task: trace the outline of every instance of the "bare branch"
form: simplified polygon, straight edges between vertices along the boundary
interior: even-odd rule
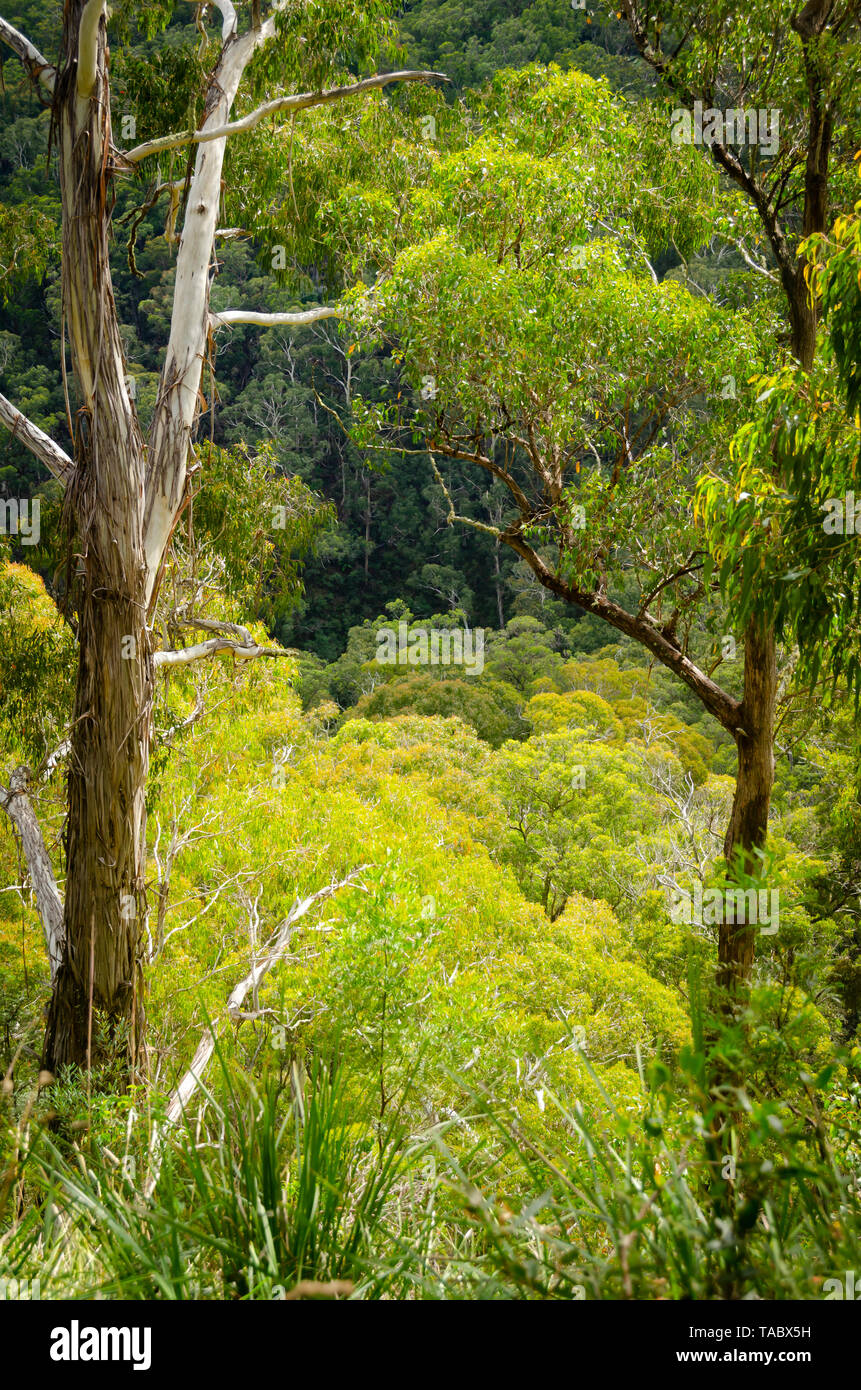
[[[154,665],[171,667],[188,665],[223,652],[231,652],[238,660],[248,660],[263,657],[279,658],[289,654],[280,648],[269,648],[259,645],[245,626],[225,621],[187,615],[181,612],[171,616],[169,623],[175,628],[192,628],[215,633],[216,636],[206,641],[186,648],[158,651],[154,656]]]
[[[386,74],[378,74],[350,85],[311,92],[283,96],[264,103],[245,116],[235,121],[195,131],[178,132],[151,140],[122,153],[122,160],[134,164],[149,156],[191,143],[202,143],[249,131],[266,117],[281,111],[296,111],[316,107],[382,87],[392,82],[410,82],[436,80],[449,81],[445,75],[437,72],[418,70],[403,70]]]
[[[19,833],[45,935],[52,985],[61,964],[65,937],[63,915],[63,905],[39,824],[28,795],[33,776],[27,766],[20,766],[11,773],[9,789],[0,784],[0,803]]]
[[[0,420],[12,433],[13,437],[19,438],[56,478],[65,485],[69,482],[74,472],[74,464],[71,458],[46,434],[25,416],[4,396],[0,393]]]
[[[752,257],[745,248],[743,241],[739,240],[733,242],[739,251],[747,265],[753,270],[769,279],[774,283],[779,283],[778,277],[764,265]]]
[[[172,819],[170,839],[163,863],[159,851],[162,832],[161,822],[157,819],[157,831],[152,853],[158,874],[156,894],[158,903],[157,914],[156,940],[149,939],[149,960],[152,965],[160,955],[169,936],[183,928],[176,928],[165,936],[165,925],[173,871],[178,855],[191,844],[212,836],[206,829],[216,818],[216,812],[208,812],[200,821],[180,832],[176,813]],[[206,905],[202,912],[190,920],[195,921],[217,900],[219,889]],[[182,812],[188,812],[192,798],[190,795],[183,801]]]
[[[36,772],[34,780],[42,783],[48,781],[57,767],[61,764],[68,755],[71,749],[71,742],[70,738],[65,738],[53,751],[46,755]]]
[[[226,43],[237,31],[237,14],[231,0],[214,0],[215,6],[222,15],[222,42]]]
[[[197,148],[177,262],[170,334],[150,436],[144,526],[144,542],[148,565],[147,602],[151,605],[157,590],[164,552],[184,502],[191,428],[198,404],[201,367],[206,354],[209,325],[209,268],[221,196],[221,180],[226,142],[223,138]],[[279,0],[263,25],[227,42],[208,86],[204,131],[221,126],[228,119],[244,73],[256,50],[275,36],[275,14],[287,0]]]
[[[189,628],[216,633],[220,635],[226,635],[238,640],[242,644],[248,646],[256,645],[254,639],[247,628],[243,625],[226,621],[206,618],[185,612],[183,608],[167,617],[168,625],[177,628]]]
[[[89,99],[94,89],[97,75],[98,51],[98,32],[100,20],[106,15],[106,0],[86,0],[79,26],[76,88],[78,97],[84,101]]]
[[[780,673],[775,700],[776,704],[780,705],[786,697],[790,687],[800,659],[799,647],[794,643],[786,658],[786,662]]]
[[[4,42],[16,53],[33,81],[42,84],[49,92],[53,92],[57,75],[56,70],[30,41],[7,21],[0,16],[0,41]]]
[[[208,353],[210,332],[209,293],[211,256],[221,197],[223,163],[227,141],[224,133],[245,71],[255,52],[275,36],[275,15],[288,0],[278,0],[265,22],[224,44],[221,57],[209,83],[206,100],[207,115],[200,132],[191,132],[204,138],[204,143],[198,143],[177,260],[170,332],[149,439],[144,524],[144,542],[147,564],[146,604],[151,612],[161,574],[164,552],[186,498],[188,452],[194,418],[199,407],[201,369]],[[348,89],[340,89],[333,93],[308,94],[308,104],[340,98]],[[402,74],[391,74],[378,78],[376,85],[395,80]],[[366,90],[374,80],[356,85],[356,90]]]
[[[369,866],[364,864],[349,873],[344,879],[332,883],[303,899],[297,899],[278,929],[271,943],[257,962],[232,990],[228,999],[225,1012],[231,1021],[239,1021],[243,1002],[251,991],[256,991],[265,976],[285,953],[290,943],[295,925],[315,904],[328,898],[345,887],[352,885]],[[189,1068],[172,1094],[167,1113],[167,1123],[177,1123],[197,1087],[215,1048],[218,1024],[207,1024]],[[145,1185],[145,1195],[150,1196],[157,1182],[160,1169],[161,1146],[156,1133],[153,1146],[153,1168]]]
[[[210,320],[214,328],[236,324],[250,324],[262,326],[298,326],[314,323],[323,319],[343,316],[346,311],[334,307],[323,306],[307,311],[262,313],[254,311],[238,309],[230,309],[210,314]]]
[[[195,687],[195,705],[190,714],[177,725],[170,729],[162,739],[162,746],[169,746],[178,734],[186,731],[197,723],[203,716],[206,711],[204,700],[200,690]]]
[[[446,519],[448,526],[457,523],[470,526],[493,537],[498,541],[503,540],[503,533],[499,528],[482,522],[476,519],[460,516],[456,513],[453,501],[442,476],[437,466],[433,453],[429,451],[429,456],[437,483],[441,488],[448,504],[448,512]]]

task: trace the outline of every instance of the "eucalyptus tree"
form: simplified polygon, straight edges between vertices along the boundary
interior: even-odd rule
[[[735,243],[751,270],[779,285],[791,356],[805,374],[816,368],[820,306],[809,251],[812,239],[825,233],[835,214],[852,202],[852,157],[861,141],[861,0],[731,0],[730,4],[704,7],[692,0],[621,0],[619,9],[640,56],[658,76],[659,90],[673,105],[674,138],[694,140],[740,196],[730,221]],[[775,711],[779,688],[775,622],[792,639],[816,629],[835,653],[835,627],[823,615],[822,593],[801,592],[787,623],[785,576],[804,578],[804,566],[784,564],[778,586],[754,583],[754,573],[776,572],[774,547],[768,561],[761,548],[762,527],[770,539],[778,529],[763,514],[774,507],[775,493],[801,481],[774,451],[768,468],[760,471],[756,518],[751,515],[751,471],[729,496],[718,480],[710,492],[712,551],[721,555],[723,591],[735,595],[734,613],[745,625],[745,719],[737,740],[740,766],[749,765],[750,796],[740,781],[734,813],[741,841],[760,845],[765,840],[772,781]],[[812,651],[803,663],[816,680],[820,659]],[[718,536],[722,526],[733,539],[727,547]],[[717,496],[725,516],[719,520],[712,505]],[[752,956],[753,933],[741,936]],[[809,619],[801,612],[809,601]]]
[[[737,430],[756,409],[751,379],[775,358],[781,307],[770,278],[745,270],[747,309],[732,311],[654,267],[669,246],[685,258],[721,231],[739,234],[740,205],[695,143],[674,142],[668,114],[657,104],[623,105],[584,75],[534,71],[499,75],[459,119],[479,133],[449,141],[424,166],[412,189],[392,187],[388,212],[374,189],[354,219],[358,230],[372,211],[380,245],[389,237],[385,273],[372,290],[360,285],[344,304],[359,333],[396,341],[409,383],[425,386],[417,415],[396,400],[387,410],[354,408],[356,437],[370,443],[375,432],[430,450],[444,492],[443,460],[466,461],[507,487],[510,505],[509,524],[492,527],[449,506],[449,520],[479,527],[516,553],[550,592],[588,612],[635,641],[683,681],[735,741],[738,762],[735,797],[723,849],[730,874],[761,876],[774,771],[774,719],[780,684],[774,626],[764,603],[743,610],[743,691],[719,683],[704,653],[695,659],[690,640],[698,612],[715,608],[717,547],[699,524],[697,484],[706,474],[723,481],[731,501],[738,501],[740,464],[730,445]],[[757,926],[740,915],[719,925],[718,978],[732,997],[750,976]],[[718,653],[732,653],[737,612],[715,636]],[[622,574],[629,602],[613,596],[613,583]],[[731,556],[754,582],[750,557]],[[755,258],[742,236],[735,235],[744,256]]]
[[[815,235],[802,244],[801,253],[810,259],[810,281],[819,300],[827,331],[811,371],[790,360],[759,378],[757,409],[733,439],[734,491],[720,475],[705,475],[697,486],[697,503],[724,597],[743,623],[763,604],[773,615],[776,633],[798,650],[796,677],[804,696],[819,708],[854,693],[856,714],[861,695],[861,561],[858,547],[861,513],[856,497],[861,445],[861,182],[853,212],[841,214],[826,234]],[[861,155],[856,168],[861,179]]]
[[[62,201],[62,300],[75,404],[73,455],[69,455],[7,400],[0,397],[0,419],[61,484],[79,561],[73,605],[78,649],[78,670],[68,761],[64,899],[60,898],[26,795],[27,777],[17,770],[2,802],[23,831],[55,966],[44,1053],[46,1066],[89,1062],[119,1049],[133,1069],[143,1058],[145,1016],[140,947],[145,916],[145,803],[156,668],[229,650],[246,659],[263,652],[241,628],[215,624],[214,634],[178,652],[156,652],[151,623],[172,536],[187,503],[191,473],[196,469],[195,430],[203,404],[202,375],[218,327],[235,323],[302,325],[331,314],[331,309],[262,313],[236,304],[215,315],[209,302],[219,234],[222,208],[252,220],[275,240],[285,200],[276,196],[287,167],[295,113],[429,75],[401,70],[350,80],[350,62],[366,68],[388,47],[390,22],[387,0],[335,0],[330,4],[220,0],[197,7],[202,85],[195,128],[165,131],[126,149],[116,144],[112,118],[108,0],[67,0],[58,16],[55,64],[7,20],[0,18],[0,34],[51,107]],[[149,170],[149,191],[141,190],[143,206],[165,199],[167,237],[177,247],[173,302],[154,412],[146,437],[141,429],[128,377],[109,264],[115,185]],[[153,33],[172,18],[175,0],[157,0],[142,17]],[[164,179],[162,169],[171,158],[184,177]],[[150,103],[149,126],[159,120]],[[215,35],[203,19],[218,21]],[[193,90],[184,99],[196,111]]]
[[[621,0],[619,8],[641,57],[658,75],[661,92],[677,106],[671,114],[674,139],[694,141],[741,193],[752,216],[738,215],[739,243],[752,269],[764,275],[777,271],[785,302],[792,354],[808,370],[816,356],[818,306],[809,284],[809,259],[802,245],[807,237],[825,232],[836,202],[843,202],[851,183],[851,157],[861,136],[858,90],[861,79],[861,2],[854,0],[737,0],[706,7],[693,0]],[[772,254],[772,265],[750,253],[757,232]]]

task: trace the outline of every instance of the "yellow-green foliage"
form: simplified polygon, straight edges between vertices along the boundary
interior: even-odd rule
[[[640,1045],[644,1054],[671,1050],[683,1044],[689,1037],[690,1025],[679,995],[659,983],[635,958],[633,948],[608,905],[575,893],[569,900],[561,917],[553,924],[550,943],[560,970],[563,958],[570,962],[566,971],[576,987],[586,992],[591,1006],[588,1030],[590,1054],[602,1058],[617,1057],[633,1063],[636,1045]]]
[[[6,562],[0,557],[0,624],[3,636],[3,651],[0,663],[0,756],[36,763],[59,742],[71,705],[71,685],[75,656],[72,636],[47,593],[42,579],[26,565]]]
[[[469,1086],[510,1104],[536,1135],[559,1123],[547,1093],[606,1122],[608,1101],[634,1121],[643,1112],[641,1061],[661,1056],[669,1067],[691,1036],[684,998],[691,961],[708,974],[714,945],[705,936],[669,922],[659,876],[701,820],[707,836],[725,819],[732,784],[712,776],[700,785],[680,833],[656,776],[678,787],[705,739],[646,702],[643,671],[624,671],[609,658],[567,663],[566,672],[581,688],[535,694],[523,710],[533,735],[495,749],[461,718],[404,714],[389,719],[352,717],[330,736],[335,709],[302,715],[292,658],[238,665],[230,656],[160,682],[148,813],[151,960],[148,1005],[153,1076],[167,1090],[186,1067],[206,1018],[222,1018],[227,995],[261,953],[294,902],[361,867],[359,878],[297,924],[288,954],[246,1006],[256,1016],[223,1035],[253,1065],[346,1061],[358,1131],[369,1136],[406,1093],[410,1123],[449,1122],[468,1139],[475,1125]],[[6,987],[3,1020],[11,1029],[46,976],[39,923],[28,902],[0,894],[0,945]],[[753,1000],[764,1058],[777,1075],[783,1063],[769,1053],[778,1021],[810,1065],[824,1057],[827,1023],[799,994],[760,988]],[[63,633],[39,582],[5,576],[29,629]],[[783,884],[804,876],[795,846],[777,836],[776,875]],[[62,812],[59,787],[47,786],[37,808],[56,847]],[[0,848],[7,883],[20,880],[14,843],[4,820]],[[804,936],[803,911],[786,903],[786,941]],[[206,713],[185,731],[179,727],[200,694]],[[159,913],[159,888],[170,871],[165,913]],[[543,910],[541,885],[550,875],[554,889]],[[59,671],[67,652],[51,647],[49,655]],[[822,862],[809,858],[804,873],[821,872]],[[30,974],[23,980],[22,942]]]
[[[341,1055],[349,1061],[358,1094],[369,1081],[375,1088],[377,1112],[362,1117],[370,1125],[397,1097],[411,1074],[415,1080],[411,1102],[416,1118],[460,1113],[464,1093],[453,1072],[508,1098],[538,1122],[543,1088],[559,1089],[567,1102],[599,1103],[599,1094],[576,1043],[585,1036],[586,1056],[619,1103],[634,1104],[640,1085],[635,1069],[635,1044],[671,1055],[685,1036],[684,1014],[674,997],[633,960],[609,907],[580,898],[553,927],[539,906],[524,899],[512,876],[477,839],[482,826],[499,825],[502,810],[484,774],[494,754],[461,720],[406,716],[383,723],[352,719],[330,740],[312,718],[302,718],[285,663],[255,670],[255,689],[234,691],[230,714],[220,711],[193,729],[169,762],[151,824],[162,826],[162,855],[172,819],[180,831],[197,824],[197,835],[176,858],[161,961],[151,972],[150,1013],[155,1051],[170,1058],[165,1085],[188,1060],[204,1008],[214,1017],[258,950],[284,917],[292,901],[365,864],[360,887],[345,889],[297,928],[288,958],[259,991],[263,1022],[243,1025],[245,1034],[282,1047],[283,1059]]]
[[[72,637],[46,592],[42,579],[24,564],[0,562],[0,625],[3,631],[0,676],[0,782],[5,782],[7,768],[25,762],[34,767],[60,742],[70,712],[75,655]],[[6,815],[0,815],[0,896],[0,1025],[8,1039],[16,1037],[20,1022],[27,1017],[32,992],[49,979],[41,926],[26,887],[20,896],[14,887],[26,880],[26,869]],[[63,813],[55,780],[39,797],[38,811],[47,842],[52,845],[59,837]]]
[[[592,731],[592,736],[619,743],[635,741],[649,745],[661,740],[672,749],[697,786],[705,781],[714,749],[708,738],[671,713],[654,707],[658,692],[651,687],[650,673],[639,668],[623,668],[611,657],[581,657],[562,664],[554,677],[546,677],[534,687],[535,691],[524,712],[535,733],[580,729]]]
[[[563,694],[549,693],[538,693],[528,702],[525,713],[536,733],[544,733],[562,730],[583,729],[613,741],[622,741],[623,731],[621,722],[615,715],[611,704],[593,692],[585,690]]]

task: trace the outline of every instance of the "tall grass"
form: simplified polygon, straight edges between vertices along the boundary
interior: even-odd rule
[[[395,1118],[380,1136],[351,1126],[349,1092],[342,1076],[319,1067],[301,1083],[295,1074],[289,1089],[275,1076],[256,1084],[220,1056],[216,1088],[205,1093],[195,1115],[158,1143],[158,1181],[148,1196],[145,1176],[154,1156],[77,1148],[69,1155],[46,1130],[35,1136],[30,1151],[20,1155],[11,1189],[28,1192],[26,1206],[0,1244],[0,1273],[40,1278],[42,1297],[134,1299],[265,1299],[293,1295],[302,1284],[332,1285],[329,1295],[381,1296],[390,1277],[373,1250],[387,1201],[410,1155]]]
[[[546,1112],[541,1132],[492,1095],[460,1085],[472,1103],[467,1125],[453,1119],[409,1140],[396,1111],[386,1127],[354,1122],[363,1109],[343,1072],[318,1065],[307,1076],[268,1074],[256,1082],[219,1053],[212,1083],[183,1123],[148,1146],[142,1122],[128,1122],[124,1152],[36,1128],[27,1105],[6,1137],[7,1164],[0,1182],[0,1276],[40,1281],[42,1298],[263,1299],[304,1296],[442,1299],[806,1299],[823,1297],[823,1282],[861,1269],[861,1156],[857,1123],[861,1088],[853,1078],[853,1059],[835,1060],[814,1077],[789,1058],[776,1095],[734,1036],[700,1031],[672,1072],[658,1061],[640,1069],[641,1107],[621,1114],[591,1067],[591,1079],[603,1099],[602,1114],[545,1089]],[[718,1061],[731,1051],[744,1084],[719,1090],[708,1083]]]
[[[527,1135],[515,1115],[479,1093],[474,1096],[475,1115],[483,1114],[496,1132],[497,1144],[482,1143],[461,1155],[439,1140],[452,1190],[458,1195],[482,1258],[468,1268],[475,1296],[553,1299],[807,1299],[824,1297],[824,1281],[861,1268],[861,1169],[857,1145],[857,1085],[854,1122],[833,1118],[827,1133],[812,1086],[828,1084],[829,1077],[801,1079],[812,1100],[807,1114],[796,1107],[792,1125],[778,1118],[774,1104],[753,1099],[746,1093],[716,1100],[702,1091],[703,1055],[689,1052],[672,1086],[663,1083],[660,1107],[644,1083],[644,1109],[633,1124],[604,1092],[608,1123],[599,1125],[551,1094],[544,1097],[556,1109],[555,1142],[543,1148]],[[741,1103],[744,1125],[723,1131],[724,1154],[715,1156],[715,1110],[732,1117]],[[505,1196],[499,1196],[499,1173],[505,1173]]]

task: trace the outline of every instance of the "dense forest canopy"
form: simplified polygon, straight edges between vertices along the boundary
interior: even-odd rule
[[[861,7],[856,0],[772,0],[704,8],[685,0],[310,3],[14,0],[0,18],[0,810],[0,1046],[0,1280],[39,1280],[41,1297],[182,1300],[298,1298],[700,1300],[844,1298],[847,1271],[861,1268],[861,806],[859,796],[861,437]]]

